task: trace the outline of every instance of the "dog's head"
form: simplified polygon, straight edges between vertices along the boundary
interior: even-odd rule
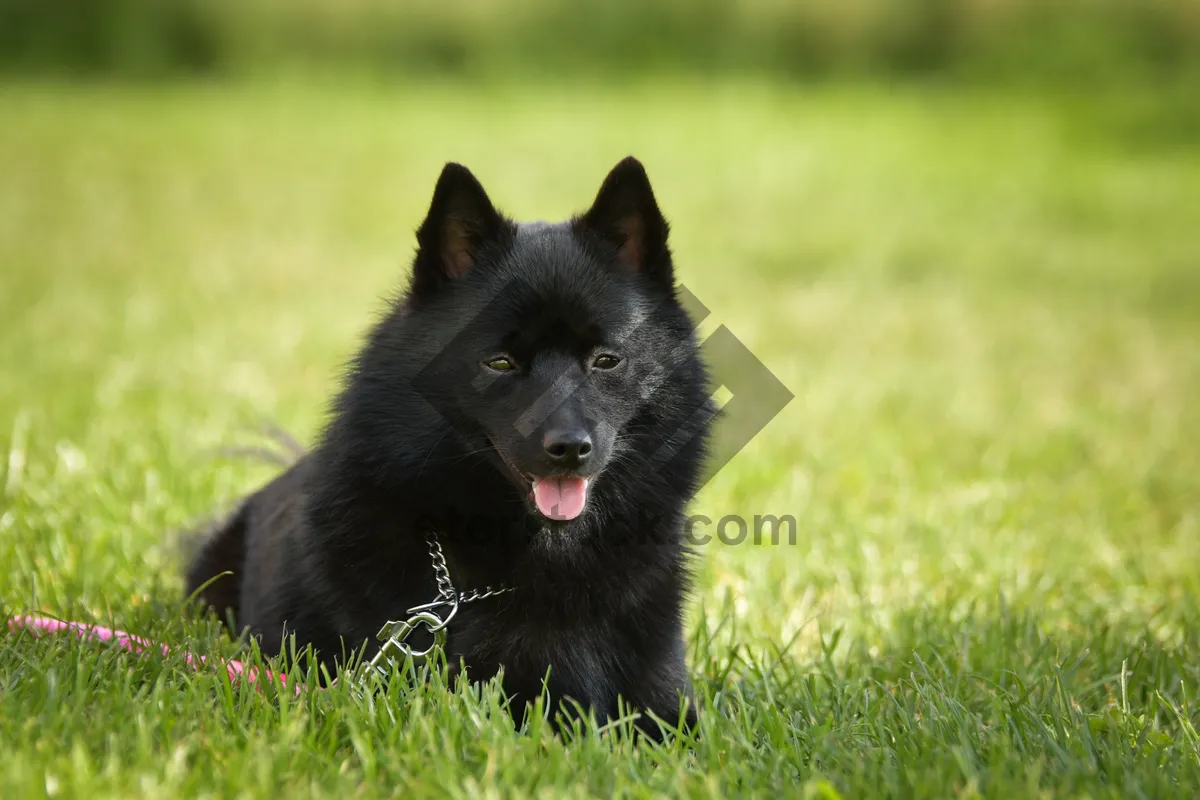
[[[428,215],[417,232],[419,246],[404,310],[408,331],[416,332],[431,356],[418,377],[418,390],[453,427],[472,453],[484,453],[528,501],[531,512],[553,521],[566,522],[586,513],[591,490],[617,462],[639,459],[650,469],[648,447],[630,444],[639,435],[646,441],[661,441],[671,430],[644,430],[686,411],[680,382],[703,383],[690,321],[676,298],[667,224],[660,212],[643,166],[627,157],[610,172],[590,209],[567,222],[516,224],[498,212],[475,177],[463,166],[448,163],[438,180]]]

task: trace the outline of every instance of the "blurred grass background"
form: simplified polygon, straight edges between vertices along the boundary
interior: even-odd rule
[[[1047,80],[1080,83],[1121,76],[1171,78],[1200,65],[1200,4],[1192,0],[669,0],[586,0],[569,4],[552,0],[484,0],[388,2],[357,0],[1,0],[0,5],[0,66],[10,69],[141,75],[236,72],[280,65],[350,63],[381,72],[489,76],[519,72],[549,75],[635,73],[664,68],[711,74],[734,72],[796,77],[860,74],[913,75],[950,74],[974,79]]]
[[[451,158],[472,166],[500,206],[519,218],[559,218],[586,205],[610,166],[630,151],[644,160],[672,226],[680,278],[796,395],[794,402],[696,498],[695,513],[795,515],[797,544],[703,548],[689,621],[692,666],[706,710],[704,740],[692,748],[630,750],[591,734],[571,744],[509,725],[492,695],[407,693],[387,711],[329,692],[298,708],[188,671],[180,658],[137,659],[89,644],[0,637],[0,796],[246,796],[688,793],[696,796],[803,791],[809,796],[1194,796],[1200,770],[1200,292],[1200,109],[1197,2],[1158,0],[881,0],[789,2],[431,3],[94,0],[0,0],[0,607],[102,622],[206,652],[236,652],[217,626],[180,613],[179,532],[269,476],[265,466],[212,458],[216,448],[255,440],[254,426],[268,418],[311,442],[344,361],[403,274],[440,165]]]

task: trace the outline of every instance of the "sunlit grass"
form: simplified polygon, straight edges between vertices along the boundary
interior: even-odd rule
[[[788,385],[797,398],[693,503],[696,514],[794,515],[797,543],[704,547],[691,617],[694,671],[706,708],[699,744],[637,749],[590,731],[563,743],[539,728],[514,732],[493,689],[392,688],[392,702],[369,705],[341,689],[293,701],[188,672],[180,657],[141,660],[89,643],[0,638],[0,793],[6,796],[175,796],[194,793],[415,794],[675,792],[836,791],[846,796],[1095,794],[1191,797],[1200,781],[1200,444],[1200,158],[1193,149],[1163,149],[1095,127],[1086,103],[1040,98],[854,88],[791,90],[760,84],[652,84],[622,90],[274,85],[138,89],[10,86],[0,101],[0,602],[11,611],[39,611],[112,625],[205,652],[235,652],[216,625],[180,615],[178,534],[270,474],[263,466],[213,458],[217,448],[254,441],[256,426],[269,419],[311,442],[344,359],[406,271],[413,235],[442,161],[467,162],[503,208],[521,218],[559,218],[588,204],[607,168],[630,151],[643,159],[672,223],[681,280]]]

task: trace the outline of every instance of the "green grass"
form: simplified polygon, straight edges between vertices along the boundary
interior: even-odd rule
[[[297,84],[122,88],[11,84],[0,97],[0,607],[100,622],[204,652],[236,653],[216,624],[182,612],[178,533],[270,475],[263,466],[212,458],[215,448],[255,441],[255,425],[270,418],[311,442],[342,364],[403,274],[440,164],[451,157],[473,166],[500,205],[521,218],[558,218],[587,204],[607,169],[629,151],[644,159],[673,226],[681,280],[730,328],[791,388],[797,398],[693,503],[697,514],[794,514],[797,543],[704,547],[690,617],[692,667],[704,707],[699,742],[639,747],[590,727],[563,741],[539,725],[515,731],[493,687],[392,686],[386,699],[362,701],[343,688],[291,698],[186,670],[180,655],[139,658],[91,643],[0,634],[0,797],[78,797],[690,794],[784,793],[808,796],[1195,796],[1200,777],[1200,158],[1191,141],[1144,136],[1129,109],[1081,99],[853,88],[790,90],[763,84],[658,84],[615,89]]]

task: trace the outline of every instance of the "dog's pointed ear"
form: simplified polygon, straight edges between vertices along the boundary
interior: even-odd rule
[[[615,247],[620,265],[630,271],[644,274],[668,286],[673,285],[673,271],[668,244],[668,225],[658,208],[645,168],[636,158],[629,156],[617,164],[605,179],[591,208],[575,220],[575,227],[580,233],[597,235]]]
[[[429,212],[417,232],[418,250],[413,270],[412,285],[415,294],[435,289],[444,283],[462,278],[475,266],[480,248],[488,244],[502,241],[511,225],[495,208],[477,178],[463,165],[451,162],[445,165],[436,184]]]

